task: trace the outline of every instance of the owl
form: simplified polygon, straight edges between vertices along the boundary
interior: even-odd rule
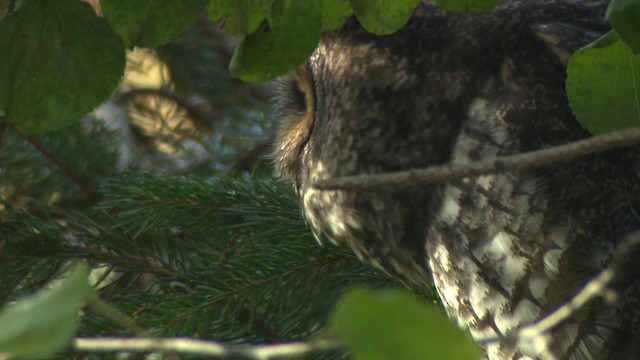
[[[310,59],[278,84],[278,130],[272,153],[278,177],[294,184],[303,216],[317,239],[350,247],[359,258],[413,288],[435,287],[449,315],[477,339],[498,339],[480,343],[489,359],[640,359],[640,266],[628,263],[613,285],[618,296],[614,304],[599,298],[574,311],[570,317],[533,341],[519,341],[512,335],[519,329],[537,321],[571,299],[584,285],[610,263],[615,246],[628,234],[640,228],[640,165],[638,149],[615,149],[561,164],[475,176],[437,184],[352,190],[322,190],[313,186],[319,181],[352,175],[377,174],[448,164],[465,164],[560,145],[592,136],[577,122],[569,107],[564,87],[567,63],[573,52],[610,30],[603,20],[606,1],[550,0],[512,0],[482,14],[450,13],[429,2],[420,2],[407,24],[396,33],[385,36],[370,35],[353,17],[339,30],[325,33]]]

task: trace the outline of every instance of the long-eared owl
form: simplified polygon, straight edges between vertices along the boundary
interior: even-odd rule
[[[625,235],[640,228],[640,157],[637,149],[616,149],[562,164],[524,170],[502,172],[430,185],[362,190],[321,190],[314,187],[317,181],[351,175],[384,173],[447,164],[464,164],[559,145],[592,136],[573,118],[564,89],[566,66],[572,53],[610,30],[603,19],[607,1],[551,0],[508,0],[491,11],[479,14],[449,13],[428,2],[421,2],[405,27],[393,34],[381,37],[366,32],[354,17],[340,29],[324,34],[315,52],[305,64],[279,82],[279,129],[273,152],[278,177],[294,184],[304,216],[317,239],[350,246],[360,259],[403,281],[409,288],[435,286],[449,315],[476,338],[498,337],[504,340],[482,344],[488,359],[524,359],[541,357],[535,344],[508,340],[515,330],[538,320],[567,301],[607,265],[617,244]],[[629,264],[615,281],[618,299],[612,304],[596,298],[546,334],[547,351],[559,359],[640,359],[640,266]]]

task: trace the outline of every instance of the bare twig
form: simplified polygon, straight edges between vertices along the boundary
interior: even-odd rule
[[[243,306],[240,312],[240,316],[245,320],[250,322],[253,329],[255,329],[264,335],[268,341],[284,341],[286,340],[283,336],[278,333],[277,329],[273,327],[263,315],[255,309],[247,306]]]
[[[255,164],[261,154],[265,153],[269,147],[269,141],[263,142],[257,144],[252,148],[247,151],[233,162],[227,171],[227,175],[232,174],[244,169],[248,169]]]
[[[74,183],[79,186],[86,200],[91,203],[100,201],[104,196],[100,193],[99,193],[95,186],[83,178],[72,169],[63,163],[52,153],[47,149],[36,139],[30,136],[19,133],[21,137],[29,143],[49,161],[58,167],[62,174],[68,178]]]
[[[420,169],[390,173],[350,176],[324,180],[315,184],[316,188],[324,190],[353,189],[367,189],[394,186],[410,186],[449,181],[471,176],[476,176],[498,172],[519,170],[568,161],[580,157],[611,149],[632,146],[640,143],[640,128],[629,129],[601,135],[559,146],[515,155],[500,157],[494,160],[482,161],[466,164],[450,164]]]
[[[329,351],[343,349],[344,345],[341,341],[335,338],[327,338],[317,339],[306,342],[298,342],[253,346],[231,345],[213,341],[208,341],[184,338],[76,338],[73,343],[73,348],[78,351],[87,352],[166,352],[212,356],[226,358],[254,359],[297,358],[318,351]]]
[[[97,311],[101,313],[104,316],[123,328],[130,331],[136,335],[142,335],[145,331],[145,329],[136,324],[135,320],[125,313],[121,311],[114,306],[101,300],[98,296],[94,296],[89,300],[89,304]]]
[[[621,243],[617,246],[611,261],[609,265],[593,278],[575,295],[561,306],[536,322],[521,328],[514,334],[502,337],[489,337],[475,340],[482,343],[490,343],[506,341],[525,342],[532,343],[543,359],[556,359],[549,350],[546,336],[551,330],[565,321],[592,300],[599,296],[609,303],[615,302],[618,294],[610,288],[611,282],[622,272],[627,256],[640,246],[640,230],[625,237]]]

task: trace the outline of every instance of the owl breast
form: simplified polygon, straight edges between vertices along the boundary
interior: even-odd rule
[[[513,334],[567,302],[609,263],[620,238],[640,227],[639,149],[615,150],[558,165],[472,177],[431,185],[349,190],[319,190],[314,183],[342,176],[384,173],[447,164],[467,164],[562,144],[591,136],[573,117],[564,92],[566,56],[608,30],[602,19],[607,2],[512,0],[485,14],[450,14],[425,1],[420,4],[406,26],[395,34],[379,37],[365,32],[354,18],[341,29],[324,35],[311,59],[280,85],[280,110],[282,117],[274,150],[277,175],[295,184],[303,215],[318,240],[349,246],[362,261],[382,270],[413,288],[436,288],[449,315],[477,339],[494,339],[483,343],[488,359],[538,358],[544,354],[560,359],[640,358],[640,316],[637,310],[640,297],[640,269],[629,265],[616,284],[620,297],[614,305],[599,298],[580,308],[565,321],[535,338],[517,341]]]
[[[559,261],[570,240],[567,224],[559,224],[547,228],[548,200],[544,180],[532,173],[506,172],[452,181],[444,187],[440,208],[426,239],[427,254],[435,285],[448,312],[455,315],[460,325],[468,329],[475,338],[482,339],[505,337],[512,334],[521,327],[533,323],[549,310],[546,293],[559,274]],[[482,96],[470,102],[468,117],[454,145],[450,162],[460,164],[481,160],[491,160],[501,155],[509,154],[521,146],[517,138],[511,136],[505,115],[517,110],[512,102],[492,102]],[[523,353],[536,354],[534,338],[528,344],[504,342],[486,344],[486,351],[489,359],[509,359],[522,357]],[[557,353],[565,350],[566,343],[551,344]]]

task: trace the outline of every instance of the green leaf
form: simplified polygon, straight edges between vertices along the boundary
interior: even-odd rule
[[[207,7],[207,11],[214,21],[218,21],[224,19],[224,29],[229,32],[234,34],[243,35],[249,34],[255,31],[269,14],[269,11],[274,0],[211,0]]]
[[[324,31],[337,29],[341,27],[345,22],[350,15],[352,15],[353,11],[349,0],[323,0],[322,19],[322,30]]]
[[[640,0],[612,0],[607,10],[606,19],[627,45],[636,53],[640,53]]]
[[[434,0],[435,3],[446,10],[456,12],[466,12],[475,13],[484,12],[490,10],[501,3],[503,0]]]
[[[378,0],[374,1],[366,0],[351,0],[351,5],[358,20],[367,31],[379,35],[383,35],[390,34],[398,30],[404,26],[413,12],[419,0]]]
[[[571,107],[579,122],[592,133],[601,133],[640,125],[640,95],[638,91],[640,87],[640,55],[636,55],[623,41],[618,40],[606,47],[589,47],[582,49],[575,53],[570,61],[567,71],[566,89]],[[612,38],[610,33],[607,37]]]
[[[439,310],[429,307],[407,292],[400,290],[390,290],[374,292],[364,289],[354,289],[340,299],[331,316],[331,326],[343,337],[353,352],[355,359],[379,360],[398,359],[456,359],[463,360],[480,359],[480,353],[471,339]]]
[[[290,72],[306,60],[316,48],[321,35],[321,22],[322,10],[321,3],[314,1],[284,0],[276,0],[273,4],[268,23],[264,23],[256,31],[245,38],[235,51],[229,67],[232,75],[247,81],[264,81]]]
[[[55,282],[51,287],[10,305],[0,311],[0,355],[7,354],[11,357],[32,357],[50,354],[64,349],[74,335],[77,324],[78,311],[81,307],[92,294],[92,290],[88,281],[89,269],[82,265],[77,265],[65,279]]]
[[[104,19],[97,17],[90,6],[77,0],[33,0],[25,4],[0,22],[0,121],[7,121],[23,132],[36,132],[58,129],[80,120],[85,115],[106,100],[119,83],[124,71],[125,55],[121,40],[111,29]]]
[[[620,39],[618,35],[615,30],[614,31],[610,31],[586,46],[582,49],[595,48],[604,48],[612,45],[618,41]]]
[[[122,38],[127,48],[134,46],[154,48],[162,45],[168,42],[180,33],[195,17],[199,13],[204,10],[208,0],[101,0],[101,4],[104,15],[115,30]]]

